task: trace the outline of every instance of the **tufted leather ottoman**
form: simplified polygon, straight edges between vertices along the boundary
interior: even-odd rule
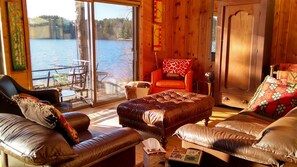
[[[212,113],[212,108],[214,105],[214,100],[212,97],[205,95],[189,92],[181,92],[173,90],[168,90],[156,94],[148,95],[142,98],[133,99],[122,103],[117,107],[117,112],[119,116],[119,123],[124,127],[129,127],[146,132],[149,132],[161,136],[161,142],[164,148],[166,147],[167,137],[173,134],[177,128],[185,124],[190,123],[195,123],[204,119],[205,119],[205,125],[207,126],[209,118]]]

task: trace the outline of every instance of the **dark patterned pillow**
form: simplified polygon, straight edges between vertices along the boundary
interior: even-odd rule
[[[65,137],[67,141],[73,144],[79,143],[80,140],[78,135],[77,131],[73,128],[71,126],[66,120],[59,110],[53,107],[52,109],[52,113],[58,118],[56,129],[57,130],[62,133],[64,137]]]
[[[34,98],[21,96],[19,95],[15,95],[11,98],[15,101],[16,101],[20,108],[22,112],[25,117],[26,118],[41,125],[51,129],[56,128],[57,118],[51,111],[51,110],[53,107],[40,102]]]
[[[277,71],[277,79],[279,79],[283,81],[284,82],[293,83],[297,83],[297,72],[285,71]]]
[[[258,113],[277,119],[283,116],[293,108],[297,106],[297,84],[291,83],[285,83],[272,77],[268,76],[267,76],[259,87],[258,89],[251,100],[248,107]]]

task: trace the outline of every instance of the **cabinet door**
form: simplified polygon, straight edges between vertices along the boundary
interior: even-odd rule
[[[250,0],[236,1],[225,0],[219,1],[218,36],[217,44],[218,46],[216,56],[216,72],[215,95],[217,103],[235,107],[243,108],[247,107],[247,103],[252,96],[261,81],[262,75],[263,60],[264,34],[265,29],[261,23],[261,21],[265,21],[261,16],[262,9],[260,1]]]

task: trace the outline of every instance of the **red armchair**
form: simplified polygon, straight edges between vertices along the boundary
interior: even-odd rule
[[[163,61],[163,67],[162,69],[158,69],[152,72],[151,73],[151,87],[152,93],[157,93],[165,90],[172,89],[185,91],[192,92],[193,72],[190,68],[191,68],[192,63],[191,59],[167,59]],[[179,69],[175,69],[178,67],[183,67],[182,73]],[[167,64],[172,64],[170,65]]]

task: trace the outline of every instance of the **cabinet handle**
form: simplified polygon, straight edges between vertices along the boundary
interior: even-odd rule
[[[244,104],[248,104],[248,101],[246,100],[242,100],[243,105]]]
[[[227,97],[222,97],[224,98],[221,100],[226,101],[231,100]]]

